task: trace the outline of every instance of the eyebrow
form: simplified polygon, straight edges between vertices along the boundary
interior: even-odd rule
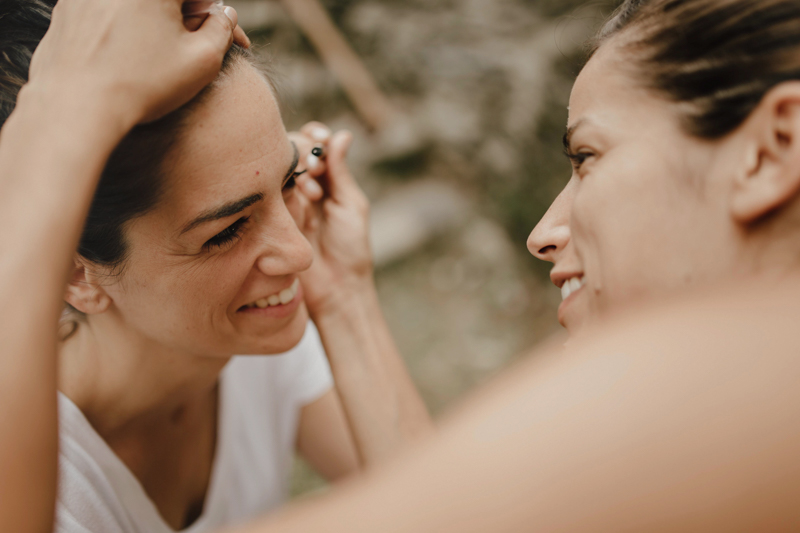
[[[259,192],[238,200],[233,201],[207,211],[201,214],[184,226],[180,233],[182,235],[190,231],[203,224],[232,216],[242,211],[263,199],[265,195]],[[282,181],[282,185],[287,180],[294,174],[299,162],[299,152],[294,142],[291,142],[293,149],[293,158],[290,166]]]

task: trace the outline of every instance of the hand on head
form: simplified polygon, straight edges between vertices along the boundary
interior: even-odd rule
[[[211,10],[200,26],[192,33],[185,28],[181,8],[182,0],[61,0],[55,5],[50,28],[33,57],[27,91],[42,93],[60,105],[78,106],[81,112],[99,108],[119,121],[122,128],[128,128],[140,122],[155,120],[190,100],[218,74],[224,55],[233,42],[238,16],[233,8]]]
[[[225,7],[221,0],[186,0],[182,6],[182,13],[184,17],[184,26],[190,31],[194,31],[200,28],[205,20],[211,12],[221,11],[229,13],[232,18],[236,17],[235,10],[229,6]],[[250,48],[251,42],[240,25],[237,25],[233,34],[235,43],[245,48]]]

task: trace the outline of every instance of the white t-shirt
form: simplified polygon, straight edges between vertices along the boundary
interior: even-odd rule
[[[268,356],[241,356],[233,358],[221,373],[219,394],[220,402],[217,444],[210,482],[202,516],[183,532],[200,533],[242,523],[278,506],[287,498],[300,409],[320,397],[333,386],[332,376],[316,329],[310,323],[300,344],[285,354]],[[136,478],[92,427],[74,403],[59,392],[60,442],[59,465],[59,488],[55,533],[172,533]]]

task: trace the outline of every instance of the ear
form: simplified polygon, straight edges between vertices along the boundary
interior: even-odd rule
[[[788,82],[778,86],[768,93],[748,120],[747,130],[753,133],[754,142],[750,144],[746,169],[735,182],[731,199],[731,210],[733,218],[743,224],[749,224],[791,203],[800,190],[800,82]]]
[[[87,315],[98,314],[105,312],[111,304],[111,299],[104,289],[98,282],[98,276],[94,275],[90,269],[88,264],[81,258],[74,259],[74,266],[64,298],[66,302],[79,311]]]

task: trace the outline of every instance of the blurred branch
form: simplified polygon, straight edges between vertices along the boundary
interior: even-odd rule
[[[386,96],[382,93],[373,77],[332,20],[328,13],[318,0],[281,0],[287,11],[315,48],[326,65],[336,77],[358,113],[372,131],[381,131],[392,122],[396,113]]]

